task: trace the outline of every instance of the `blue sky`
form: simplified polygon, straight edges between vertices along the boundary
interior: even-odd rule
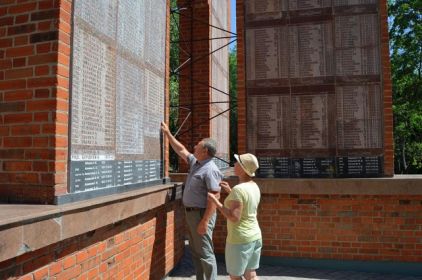
[[[235,33],[236,33],[236,0],[229,0],[231,1],[231,5],[230,9],[231,13],[231,31]]]
[[[230,31],[234,33],[236,33],[236,0],[230,0],[231,2],[230,12],[231,12],[230,22],[231,24]],[[235,42],[230,45],[230,49],[232,49],[236,46],[236,42]]]

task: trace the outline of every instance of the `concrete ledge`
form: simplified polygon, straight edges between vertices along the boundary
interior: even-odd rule
[[[8,204],[0,205],[0,262],[4,261],[31,251],[36,250],[72,237],[82,234],[142,213],[160,206],[169,201],[181,198],[181,185],[168,184],[166,185],[159,185],[121,194],[108,196],[59,206],[49,205],[16,205]]]
[[[267,194],[328,194],[361,195],[422,195],[422,176],[395,176],[391,178],[354,178],[340,179],[336,178],[332,179],[264,179],[256,178],[255,180],[261,189],[262,193]]]
[[[384,178],[340,178],[318,179],[266,178],[254,178],[259,186],[263,194],[322,194],[367,195],[422,195],[422,175],[395,175],[394,177]],[[225,174],[225,179],[232,185],[238,183],[238,178],[234,176],[232,170],[227,170]],[[186,173],[174,173],[170,174],[171,180],[183,182],[186,177]]]

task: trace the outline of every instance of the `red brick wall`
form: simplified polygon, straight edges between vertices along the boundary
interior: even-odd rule
[[[258,217],[263,235],[263,256],[269,256],[293,258],[381,261],[422,262],[422,245],[420,241],[422,237],[422,195],[341,195],[331,194],[323,195],[301,194],[262,194]],[[219,214],[216,228],[214,232],[215,245],[217,253],[223,253],[226,234],[226,224]]]
[[[187,9],[182,11],[180,17],[180,40],[187,41],[193,39],[197,41],[180,43],[180,64],[184,63],[188,58],[191,53],[191,60],[185,64],[182,69],[180,78],[179,99],[180,106],[190,109],[191,114],[180,131],[181,134],[179,140],[191,151],[196,144],[204,138],[210,137],[210,123],[211,111],[209,103],[211,99],[210,80],[211,75],[210,64],[211,57],[208,55],[210,51],[210,41],[206,40],[210,35],[210,28],[208,25],[210,22],[210,7],[207,0],[193,1],[190,5],[186,5],[187,1],[178,1],[179,7],[186,7]],[[189,113],[187,109],[179,109],[179,127]],[[179,163],[179,172],[187,172],[187,166],[182,159]],[[192,130],[185,133],[189,128],[193,128]],[[192,105],[200,102],[202,105]],[[194,20],[192,17],[201,21]],[[196,60],[202,57],[202,59]]]
[[[0,108],[0,196],[2,201],[46,203],[52,203],[55,195],[63,194],[67,191],[66,182],[68,132],[68,81],[69,76],[71,1],[41,0],[25,1],[5,0],[0,8]]]
[[[87,233],[14,258],[0,263],[0,279],[43,279],[92,279],[96,278],[103,279],[162,279],[177,263],[183,254],[184,245],[183,241],[184,225],[182,209],[179,200],[108,226]]]
[[[69,75],[71,50],[70,41],[71,36],[72,0],[3,0],[0,9],[0,201],[50,204],[54,203],[54,197],[66,194],[68,190],[67,181],[69,89]],[[169,41],[167,36],[166,45],[167,57],[169,53]],[[168,104],[165,115],[168,116]],[[166,91],[168,94],[168,87],[166,82]],[[166,19],[169,20],[169,12]]]

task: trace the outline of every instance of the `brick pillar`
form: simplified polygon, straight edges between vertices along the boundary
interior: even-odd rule
[[[210,49],[210,41],[206,40],[192,41],[199,39],[207,39],[210,35],[210,29],[208,25],[210,20],[210,7],[207,0],[187,1],[178,1],[178,6],[182,8],[187,8],[181,11],[180,20],[180,40],[189,42],[180,42],[180,64],[184,63],[190,57],[192,58],[181,68],[180,75],[179,101],[181,107],[188,108],[188,110],[181,108],[179,111],[179,127],[190,111],[191,114],[184,124],[179,133],[180,135],[179,139],[191,152],[194,145],[202,139],[210,136],[210,124],[209,120],[211,112],[210,108],[210,104],[198,105],[193,106],[194,103],[210,103],[211,91],[209,87],[211,74],[209,53]],[[179,163],[179,172],[187,172],[187,166],[182,159]],[[201,20],[201,22],[193,20],[193,18]]]
[[[384,109],[383,107],[384,119],[384,170],[386,176],[394,176],[394,157],[393,122],[392,99],[391,64],[390,66],[389,45],[388,21],[387,0],[380,0],[380,9],[381,53],[383,96],[383,101]]]
[[[52,203],[55,196],[67,192],[66,182],[68,131],[68,104],[71,18],[71,1],[36,0],[23,3],[17,0],[5,0],[0,8],[0,116],[0,200],[8,202]]]
[[[237,50],[237,95],[238,131],[238,152],[239,154],[248,152],[247,151],[246,112],[246,97],[245,84],[246,80],[245,65],[244,30],[244,0],[236,0],[236,16]]]

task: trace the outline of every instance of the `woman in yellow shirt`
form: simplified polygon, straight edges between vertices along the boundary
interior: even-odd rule
[[[259,266],[260,257],[262,245],[262,237],[257,218],[257,211],[260,200],[260,189],[252,179],[255,175],[255,171],[259,168],[258,160],[253,154],[249,154],[235,155],[236,161],[234,168],[235,175],[239,176],[239,184],[235,186],[231,189],[227,182],[223,181],[219,184],[225,191],[229,193],[223,204],[212,193],[208,193],[209,200],[216,204],[217,207],[227,220],[227,234],[225,253],[226,267],[231,279],[239,279],[243,276],[248,280],[258,280],[256,270]]]

